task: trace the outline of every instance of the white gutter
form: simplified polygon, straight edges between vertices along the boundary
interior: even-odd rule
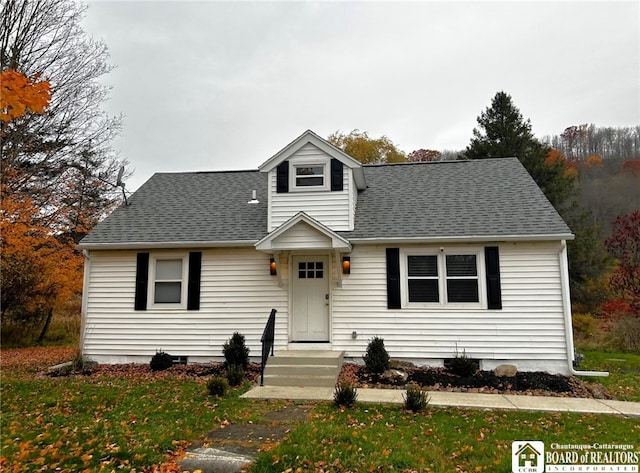
[[[134,249],[168,249],[191,248],[237,247],[250,247],[255,245],[256,240],[231,240],[227,241],[191,241],[169,242],[142,242],[98,243],[89,243],[83,244],[81,243],[76,247],[83,250],[107,250],[111,249],[115,250]]]
[[[562,299],[563,313],[565,324],[565,332],[567,352],[567,358],[569,369],[572,375],[579,376],[599,376],[604,377],[609,376],[609,372],[597,371],[581,371],[575,370],[573,366],[574,356],[573,334],[572,327],[569,280],[568,273],[567,244],[565,240],[562,240],[560,249],[558,252],[562,291]]]
[[[79,346],[80,354],[84,357],[84,344],[86,324],[86,317],[88,306],[88,293],[89,285],[91,260],[89,251],[83,250],[82,252],[84,257],[83,280],[82,302],[81,307],[81,322]]]
[[[574,240],[574,234],[537,234],[535,235],[496,235],[460,236],[440,237],[442,236],[426,237],[422,236],[416,237],[366,238],[349,238],[350,243],[371,244],[378,244],[382,245],[387,244],[416,243],[455,243],[459,242],[463,243],[474,242],[496,242],[519,241],[545,241]],[[340,234],[344,232],[336,232]]]

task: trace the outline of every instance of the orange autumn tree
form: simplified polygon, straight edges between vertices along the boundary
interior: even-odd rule
[[[82,288],[82,257],[74,250],[72,242],[58,235],[43,223],[42,212],[28,195],[15,192],[5,183],[17,177],[18,171],[6,166],[2,171],[3,175],[0,198],[0,240],[2,244],[2,256],[0,260],[1,282],[1,310],[3,323],[9,318],[19,322],[23,333],[32,333],[44,321],[44,326],[40,331],[39,342],[44,337],[54,311],[63,307],[78,296]],[[35,76],[30,78],[15,70],[10,69],[0,72],[0,121],[7,123],[17,120],[29,113],[43,114],[51,99],[50,83]]]
[[[1,302],[3,319],[9,316],[13,319],[19,319],[23,325],[34,330],[51,316],[55,310],[61,309],[78,297],[82,289],[82,257],[69,242],[52,233],[50,228],[42,225],[38,217],[40,212],[29,197],[3,192],[1,202],[0,217],[0,232],[2,244],[2,256],[0,264],[2,275]]]
[[[13,69],[8,69],[0,73],[0,121],[7,122],[18,118],[29,112],[41,114],[49,104],[51,97],[51,90],[49,82],[45,80],[40,80],[39,74],[29,77]]]

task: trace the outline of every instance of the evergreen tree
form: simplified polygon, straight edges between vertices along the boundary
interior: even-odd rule
[[[525,120],[518,109],[513,103],[510,95],[501,91],[496,94],[491,104],[477,119],[480,129],[474,127],[472,140],[463,155],[468,159],[476,159],[502,157],[517,157],[531,175],[553,205],[558,209],[565,200],[575,192],[575,179],[572,174],[567,174],[564,162],[546,160],[551,149],[536,139],[532,133],[530,120]]]
[[[535,138],[531,130],[530,120],[525,120],[507,93],[500,91],[495,95],[490,106],[477,118],[479,129],[474,127],[472,140],[464,153],[464,158],[471,159],[517,157],[541,189],[575,234],[575,240],[568,242],[569,268],[572,294],[579,296],[584,294],[584,286],[588,279],[597,277],[607,266],[608,258],[604,247],[598,240],[597,235],[600,230],[590,223],[590,214],[581,207],[576,198],[578,192],[574,174],[569,172],[566,159],[551,159],[551,149]]]

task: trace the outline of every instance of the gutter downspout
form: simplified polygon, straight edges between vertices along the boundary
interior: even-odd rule
[[[567,359],[570,373],[575,376],[599,376],[604,377],[609,376],[609,372],[595,371],[581,371],[575,370],[573,366],[574,356],[574,350],[572,326],[570,296],[570,290],[568,278],[568,270],[567,247],[566,240],[561,240],[561,246],[558,252],[559,261],[562,292],[562,299],[563,313],[565,324],[565,331],[567,354]]]
[[[88,306],[88,296],[90,273],[90,265],[91,263],[90,252],[85,249],[81,251],[85,260],[84,264],[83,285],[81,312],[81,329],[79,345],[80,353],[84,357],[84,347],[86,323],[86,318]]]

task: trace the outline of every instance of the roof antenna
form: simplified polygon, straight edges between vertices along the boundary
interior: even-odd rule
[[[118,173],[116,182],[115,187],[121,187],[123,195],[125,206],[129,206],[125,190],[125,184],[122,179],[124,174],[125,167],[121,166]]]

